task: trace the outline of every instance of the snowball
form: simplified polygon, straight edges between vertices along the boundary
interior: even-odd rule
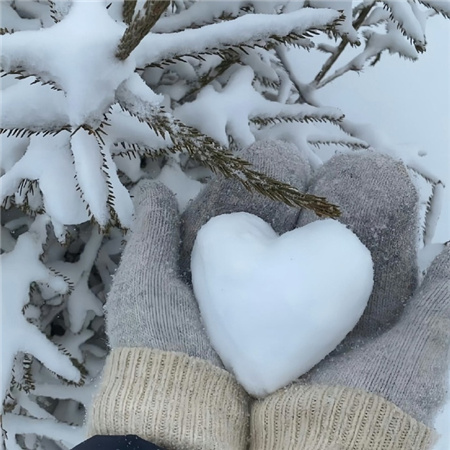
[[[356,324],[366,307],[373,285],[373,266],[370,253],[354,234],[339,222],[329,219],[314,222],[280,236],[264,221],[250,214],[242,212],[214,217],[200,229],[193,249],[191,264],[194,290],[209,337],[227,369],[233,372],[238,380],[249,393],[258,396],[266,395],[284,386],[312,368],[338,345]]]

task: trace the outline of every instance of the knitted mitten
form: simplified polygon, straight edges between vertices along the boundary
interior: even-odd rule
[[[371,251],[375,269],[374,289],[366,311],[357,326],[340,347],[295,384],[253,404],[251,416],[251,448],[255,450],[297,448],[316,450],[328,449],[357,450],[424,450],[430,448],[436,436],[429,427],[439,407],[444,400],[448,378],[448,359],[450,339],[450,294],[449,287],[450,251],[448,247],[433,262],[421,286],[410,299],[416,283],[417,195],[404,166],[388,157],[369,152],[364,154],[337,156],[323,166],[310,188],[309,193],[319,193],[340,206],[343,214],[340,220],[351,228]],[[299,227],[314,219],[309,212],[301,212]]]
[[[201,322],[197,304],[190,288],[180,280],[178,267],[179,221],[175,198],[171,192],[160,183],[145,180],[139,183],[134,193],[136,214],[132,235],[125,249],[106,304],[107,331],[112,350],[107,360],[101,385],[89,418],[89,434],[119,435],[134,434],[167,449],[246,449],[248,437],[248,396],[231,375],[223,369],[219,358],[210,345]]]

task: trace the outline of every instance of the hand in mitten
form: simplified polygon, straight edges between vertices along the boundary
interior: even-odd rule
[[[448,359],[450,343],[450,247],[446,247],[431,265],[421,285],[417,290],[417,194],[403,165],[386,156],[368,152],[361,154],[341,155],[332,159],[320,169],[308,192],[319,193],[340,206],[343,215],[339,220],[353,230],[371,252],[374,265],[374,288],[366,310],[355,328],[338,348],[296,383],[252,404],[251,416],[251,448],[257,450],[276,449],[403,450],[430,449],[436,436],[430,427],[439,408],[444,401],[448,382]],[[298,227],[317,219],[309,211],[302,211]]]
[[[189,285],[181,279],[179,265],[179,246],[180,242],[179,219],[174,197],[162,184],[147,180],[139,183],[134,192],[136,214],[131,237],[125,249],[106,304],[107,333],[112,351],[107,360],[101,385],[89,418],[90,434],[117,435],[134,434],[168,449],[213,449],[230,450],[247,448],[248,441],[249,398],[230,373],[223,369],[222,363],[210,344],[204,330],[195,298]],[[272,224],[277,231],[283,232],[294,227],[298,217],[298,210],[247,192],[239,182],[218,177],[209,184],[183,215],[182,270],[188,273],[190,253],[196,233],[209,217],[226,212],[245,211],[258,213]],[[286,144],[263,143],[254,145],[242,154],[260,170],[274,177],[303,189],[310,168],[293,146]]]
[[[201,322],[197,304],[190,288],[180,279],[178,265],[179,251],[179,216],[174,196],[164,185],[145,179],[134,190],[136,214],[131,237],[125,249],[106,304],[106,322],[111,352],[107,359],[99,392],[95,400],[89,419],[89,431],[91,435],[137,435],[166,449],[245,449],[248,441],[248,396],[224,368],[210,344]]]

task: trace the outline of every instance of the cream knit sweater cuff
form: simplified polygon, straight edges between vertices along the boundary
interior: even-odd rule
[[[334,387],[318,385],[293,385],[276,392],[263,400],[254,402],[251,411],[251,426],[250,430],[252,450],[292,450],[296,449],[309,450],[426,450],[430,449],[436,437],[433,431],[407,414],[390,402],[376,395],[359,390],[342,387]]]
[[[120,348],[112,350],[107,360],[101,385],[88,420],[89,435],[118,435],[135,434],[166,449],[187,450],[207,449],[238,450],[246,449],[248,445],[248,431],[249,401],[246,393],[229,373],[201,359],[190,357],[185,354],[146,348]]]

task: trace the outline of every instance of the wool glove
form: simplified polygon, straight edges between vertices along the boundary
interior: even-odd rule
[[[88,420],[90,434],[117,435],[135,434],[168,450],[201,449],[241,450],[248,447],[249,397],[231,374],[224,370],[220,360],[208,341],[191,287],[180,278],[179,259],[180,234],[178,213],[174,197],[162,184],[147,180],[139,183],[133,192],[136,213],[131,236],[125,249],[106,304],[106,322],[111,352],[107,359],[101,385]],[[293,227],[298,219],[298,210],[270,200],[259,194],[253,196],[237,182],[219,176],[209,184],[183,215],[182,248],[185,256],[182,262],[185,272],[189,271],[190,252],[198,229],[213,215],[242,210],[253,212],[261,211],[264,218],[281,232]],[[309,165],[293,146],[279,142],[255,144],[240,155],[254,164],[258,170],[304,189],[304,181],[309,173]]]
[[[448,362],[450,338],[450,250],[448,245],[431,265],[423,282],[417,291],[417,194],[404,166],[389,157],[370,152],[336,156],[319,170],[308,192],[319,193],[340,206],[342,214],[339,220],[353,230],[371,252],[374,265],[374,288],[366,310],[356,327],[338,348],[296,383],[252,404],[251,417],[251,449],[260,450],[296,449],[313,450],[331,449],[348,450],[423,450],[431,448],[436,437],[430,427],[438,409],[444,401],[448,382]],[[297,226],[302,226],[316,219],[309,211],[302,211]]]

